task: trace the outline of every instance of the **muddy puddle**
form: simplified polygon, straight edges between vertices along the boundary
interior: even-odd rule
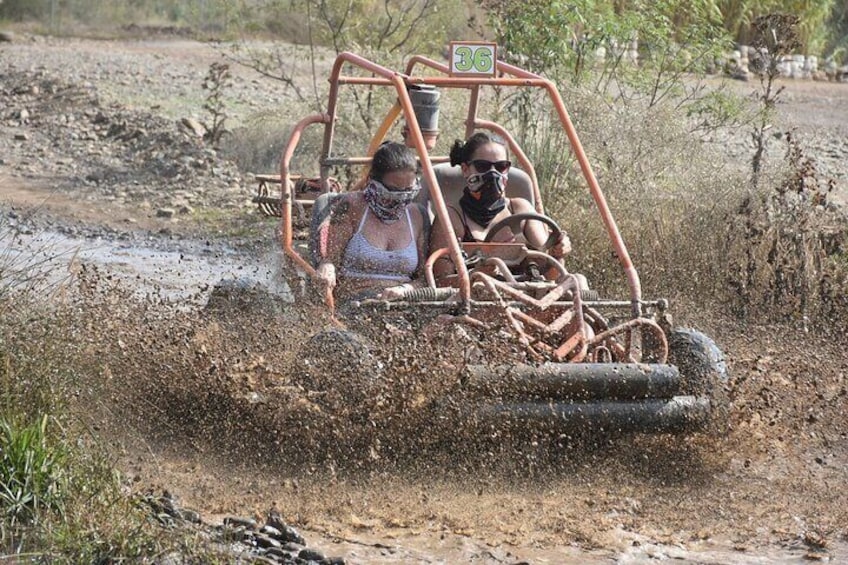
[[[683,486],[660,488],[634,483],[632,476],[609,480],[599,477],[587,485],[591,471],[552,470],[536,484],[523,478],[488,485],[488,492],[477,477],[449,481],[379,476],[363,481],[349,481],[340,477],[310,478],[236,472],[224,477],[196,462],[160,463],[158,469],[164,469],[188,504],[204,501],[205,519],[215,524],[234,511],[260,516],[272,503],[306,538],[310,546],[331,557],[341,556],[350,564],[431,564],[436,563],[513,564],[656,563],[758,565],[762,564],[843,563],[848,559],[848,544],[830,539],[826,548],[811,548],[799,516],[791,532],[773,528],[766,518],[740,515],[739,527],[723,527],[715,523],[716,502],[706,493],[693,492]],[[762,519],[761,525],[743,533],[757,519]],[[721,481],[714,488],[735,488]],[[605,462],[597,470],[602,473],[609,471]]]
[[[140,299],[152,298],[187,307],[194,307],[204,304],[214,286],[222,281],[236,281],[244,285],[260,284],[284,301],[292,301],[288,288],[279,275],[279,258],[271,252],[264,257],[252,257],[222,245],[201,241],[181,240],[177,242],[151,237],[144,240],[73,236],[50,230],[19,229],[0,224],[0,263],[4,268],[0,285],[34,288],[45,295],[60,291],[83,269],[97,269],[105,277],[133,288],[133,296]]]
[[[683,564],[717,564],[756,565],[806,563],[821,561],[819,557],[810,557],[804,549],[748,552],[742,548],[734,549],[732,540],[701,541],[688,546],[663,544],[652,541],[650,537],[619,529],[607,532],[604,537],[607,545],[604,549],[582,549],[578,547],[534,548],[510,547],[494,547],[452,534],[441,535],[425,543],[416,534],[388,535],[379,538],[364,536],[334,540],[322,540],[314,546],[329,555],[344,555],[349,563],[393,564],[400,563],[446,563],[535,564],[568,565],[614,563],[647,563],[665,561]],[[844,550],[839,560],[848,557]],[[840,563],[835,556],[831,562]]]

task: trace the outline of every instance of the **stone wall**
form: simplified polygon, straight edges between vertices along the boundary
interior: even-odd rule
[[[842,81],[848,80],[848,66],[839,66],[833,61],[829,59],[820,64],[819,58],[814,55],[793,54],[781,56],[777,63],[777,69],[781,77],[796,79],[831,80]],[[745,80],[764,71],[769,56],[767,51],[758,49],[742,44],[738,49],[733,51],[718,67],[734,77]]]

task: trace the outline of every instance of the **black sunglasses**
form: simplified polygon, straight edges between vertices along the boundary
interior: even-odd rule
[[[478,173],[485,173],[493,168],[500,173],[504,173],[510,169],[511,165],[511,161],[508,160],[492,161],[480,159],[476,159],[469,162],[471,163]]]

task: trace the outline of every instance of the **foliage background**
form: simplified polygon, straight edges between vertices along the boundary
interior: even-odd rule
[[[470,27],[483,34],[508,32],[497,24],[506,21],[499,16],[508,13],[511,26],[518,20],[529,27],[544,22],[550,36],[535,51],[553,53],[568,42],[588,40],[589,45],[599,40],[598,31],[623,37],[629,29],[651,32],[654,27],[672,26],[678,39],[685,37],[689,30],[717,24],[735,41],[746,44],[751,40],[751,23],[759,16],[770,13],[790,13],[801,17],[801,52],[843,60],[848,40],[848,1],[843,0],[669,0],[650,2],[643,0],[577,0],[544,2],[537,0],[519,1],[465,0],[461,2],[441,0],[201,0],[194,2],[179,0],[41,0],[4,0],[0,5],[0,20],[35,22],[51,33],[78,33],[82,28],[93,34],[108,34],[127,24],[184,27],[200,33],[227,36],[242,30],[298,43],[312,42],[328,47],[342,47],[338,33],[344,27],[347,46],[368,46],[388,52],[409,48],[415,51],[438,50],[452,38],[468,38]],[[393,27],[416,29],[406,41],[389,38]],[[498,13],[498,18],[489,22],[481,21],[486,13]],[[520,24],[508,33],[515,36],[525,34]],[[416,18],[421,25],[409,28],[408,24]],[[649,14],[662,14],[662,22]],[[557,36],[567,24],[567,33]]]

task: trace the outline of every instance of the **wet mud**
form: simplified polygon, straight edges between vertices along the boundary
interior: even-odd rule
[[[551,428],[522,433],[475,425],[458,390],[464,364],[497,353],[471,332],[422,317],[361,312],[358,317],[331,317],[321,305],[260,296],[259,303],[225,301],[206,307],[218,276],[245,272],[237,257],[190,255],[189,244],[178,252],[139,248],[124,254],[119,245],[106,254],[100,242],[64,241],[78,246],[73,282],[67,285],[66,301],[74,306],[73,322],[88,344],[91,394],[80,406],[121,454],[121,467],[141,490],[166,489],[211,522],[234,515],[263,517],[273,507],[327,555],[343,555],[352,563],[451,562],[512,563],[643,561],[668,558],[684,562],[747,563],[844,559],[848,515],[834,492],[846,484],[848,464],[845,411],[848,361],[838,340],[811,334],[801,343],[784,327],[740,328],[725,320],[714,320],[730,363],[732,408],[727,434],[653,435]],[[192,279],[181,266],[203,264]],[[161,285],[162,292],[137,291]],[[173,286],[189,294],[168,293]]]

